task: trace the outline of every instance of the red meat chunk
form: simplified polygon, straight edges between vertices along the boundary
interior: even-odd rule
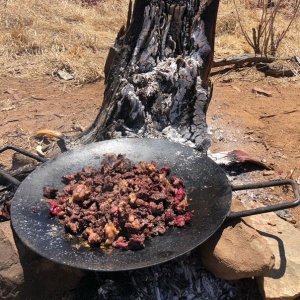
[[[77,173],[64,175],[63,180],[66,184],[61,193],[56,188],[44,187],[43,192],[49,206],[49,210],[51,215],[59,218],[65,226],[66,231],[84,240],[92,247],[113,247],[124,250],[138,250],[144,248],[146,239],[150,239],[158,235],[163,235],[171,226],[184,227],[192,218],[192,214],[188,209],[189,205],[186,190],[182,178],[175,176],[169,177],[171,170],[167,165],[160,169],[155,162],[142,162],[135,164],[123,155],[108,154],[98,168],[86,167]]]

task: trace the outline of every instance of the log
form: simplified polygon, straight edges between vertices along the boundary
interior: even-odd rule
[[[270,64],[265,63],[261,63],[256,66],[257,70],[262,72],[265,73],[266,76],[270,76],[278,78],[281,77],[292,77],[296,75],[296,71],[285,66],[278,66]]]
[[[244,55],[235,56],[222,59],[218,60],[215,60],[212,65],[212,67],[222,67],[230,65],[234,65],[239,66],[243,65],[247,63],[252,63],[256,64],[259,63],[270,63],[276,60],[277,58],[273,56],[267,56],[269,57],[262,56],[258,56],[251,54],[242,54]]]

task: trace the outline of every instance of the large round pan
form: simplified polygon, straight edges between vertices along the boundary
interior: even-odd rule
[[[12,202],[11,211],[12,224],[15,231],[24,244],[42,256],[59,263],[83,269],[99,271],[118,271],[136,269],[150,266],[168,261],[186,253],[198,246],[210,237],[221,225],[227,217],[234,217],[264,212],[277,209],[299,205],[299,194],[296,183],[289,181],[285,181],[239,187],[235,189],[261,187],[273,185],[292,184],[297,200],[293,202],[261,209],[248,211],[240,213],[230,213],[230,208],[233,188],[230,184],[223,170],[210,159],[189,147],[163,140],[145,139],[119,139],[90,144],[62,154],[42,164],[24,180],[16,192]],[[183,177],[186,186],[191,209],[195,212],[190,225],[180,229],[176,228],[171,229],[162,236],[156,237],[146,242],[146,246],[143,250],[135,251],[124,251],[117,249],[111,251],[91,250],[82,248],[78,249],[67,238],[63,227],[53,218],[49,218],[49,211],[47,206],[40,201],[43,197],[42,190],[45,185],[63,188],[61,177],[66,174],[78,171],[85,166],[98,166],[101,162],[105,153],[122,153],[135,162],[155,160],[159,166],[171,166],[172,174]],[[33,207],[38,207],[37,212],[33,212]]]

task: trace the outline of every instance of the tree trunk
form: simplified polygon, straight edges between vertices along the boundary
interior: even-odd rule
[[[130,1],[127,25],[122,27],[113,46],[110,50],[105,67],[105,80],[106,86],[103,104],[96,119],[90,127],[80,135],[67,142],[67,147],[71,148],[79,144],[86,144],[96,141],[122,137],[142,137],[163,138],[187,144],[197,149],[205,152],[210,145],[210,141],[207,135],[206,112],[211,98],[212,89],[208,77],[212,65],[216,19],[219,0],[136,0],[133,9]]]

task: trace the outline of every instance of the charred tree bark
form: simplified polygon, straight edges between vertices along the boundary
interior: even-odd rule
[[[216,19],[219,0],[136,0],[133,9],[130,1],[127,25],[121,28],[114,45],[110,50],[105,67],[105,80],[106,86],[103,104],[96,119],[90,127],[79,136],[66,144],[70,149],[78,144],[87,144],[91,142],[122,137],[141,137],[164,138],[187,144],[205,152],[211,143],[207,135],[206,114],[211,97],[212,89],[208,77],[212,65]]]

